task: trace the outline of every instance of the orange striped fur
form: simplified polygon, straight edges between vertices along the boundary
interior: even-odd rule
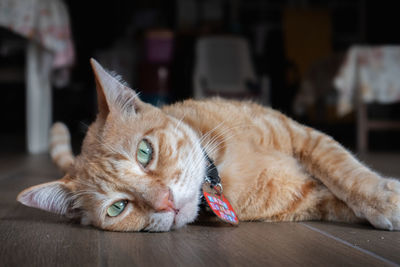
[[[82,224],[91,224],[103,229],[118,231],[166,231],[180,227],[195,220],[198,214],[200,191],[204,179],[206,164],[203,150],[214,160],[220,174],[225,195],[236,211],[240,220],[275,221],[326,220],[332,221],[353,222],[368,221],[377,228],[391,230],[400,230],[400,183],[394,179],[384,178],[359,162],[355,157],[330,137],[318,131],[297,123],[279,112],[250,102],[229,101],[218,98],[198,101],[189,100],[159,109],[142,102],[134,92],[109,74],[96,62],[92,60],[98,92],[99,114],[96,120],[89,128],[83,144],[81,154],[74,159],[66,143],[68,132],[62,124],[56,124],[52,131],[52,155],[57,165],[67,173],[62,179],[29,188],[20,193],[18,200],[23,204],[80,219]],[[137,159],[138,144],[144,139],[151,144],[153,156],[148,165],[142,166]],[[113,217],[107,215],[107,208],[118,200],[127,200],[127,206],[120,215]]]
[[[50,131],[50,154],[53,160],[58,167],[65,172],[68,172],[68,169],[72,166],[74,162],[74,158],[71,147],[70,136],[68,129],[63,123],[58,122],[53,125]]]

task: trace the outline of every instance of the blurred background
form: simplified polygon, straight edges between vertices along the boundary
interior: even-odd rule
[[[216,95],[238,99],[250,99],[277,109],[301,122],[326,132],[354,151],[400,151],[399,125],[400,109],[397,103],[400,98],[400,36],[397,32],[398,12],[395,1],[350,0],[169,0],[102,1],[44,0],[29,1],[19,0],[0,0],[0,61],[1,115],[0,146],[3,151],[40,153],[46,149],[47,125],[53,121],[64,121],[69,127],[78,150],[87,127],[96,116],[96,99],[93,75],[88,61],[92,56],[105,67],[118,73],[134,89],[141,92],[142,99],[159,106],[192,97],[199,98]]]

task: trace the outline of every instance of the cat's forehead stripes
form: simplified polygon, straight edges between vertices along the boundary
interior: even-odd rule
[[[159,126],[152,127],[145,132],[144,131],[144,136],[154,135],[155,133],[165,130],[168,126],[169,125],[167,121],[165,119],[164,122],[163,120]]]
[[[186,132],[180,127],[177,130],[177,122],[168,124],[166,123],[158,127],[150,129],[142,136],[149,140],[153,148],[154,155],[153,164],[150,164],[148,172],[146,173],[135,160],[129,160],[123,155],[126,154],[130,154],[132,158],[136,154],[137,146],[137,140],[141,140],[137,136],[133,142],[126,142],[124,149],[124,153],[120,155],[111,154],[111,156],[101,158],[101,156],[94,162],[92,162],[94,176],[98,173],[106,174],[109,178],[115,181],[116,179],[128,182],[132,180],[133,177],[142,177],[148,175],[169,178],[176,178],[180,171],[173,168],[179,163],[179,159],[187,156],[187,151],[182,151],[183,146],[193,146],[192,142],[193,142]],[[144,188],[149,185],[143,184]],[[113,150],[118,151],[116,148],[112,148]],[[174,131],[171,130],[173,126]]]

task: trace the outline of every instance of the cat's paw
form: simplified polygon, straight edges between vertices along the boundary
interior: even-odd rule
[[[357,206],[354,210],[357,216],[366,218],[374,227],[387,230],[400,230],[400,182],[393,179],[381,179],[373,190],[369,190],[369,194],[363,194],[361,206],[359,202]]]

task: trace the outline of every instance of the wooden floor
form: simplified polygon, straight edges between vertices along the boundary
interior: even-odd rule
[[[233,227],[222,225],[198,223],[173,232],[163,233],[126,233],[108,232],[73,224],[63,218],[41,211],[25,207],[15,201],[17,193],[28,186],[58,178],[60,174],[55,168],[46,155],[31,157],[20,154],[0,153],[0,266],[186,266],[370,266],[400,266],[400,232],[378,231],[367,225],[352,225],[333,223],[312,222],[292,223],[241,223],[239,227]],[[400,176],[400,154],[373,154],[364,156],[363,160],[384,174]]]

